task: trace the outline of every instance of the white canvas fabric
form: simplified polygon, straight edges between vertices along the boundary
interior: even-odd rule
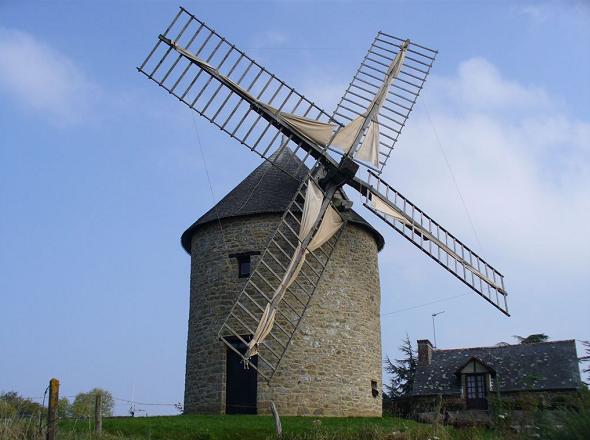
[[[379,129],[378,125],[375,121],[371,121],[361,145],[355,154],[355,158],[370,163],[375,167],[379,167]]]
[[[321,190],[314,181],[310,179],[308,185],[306,192],[300,228],[298,235],[299,240],[303,241],[307,236],[311,230],[319,215],[324,196]]]
[[[325,243],[334,235],[343,224],[343,220],[336,210],[331,206],[329,206],[326,211],[319,227],[308,245],[308,251],[313,251],[320,248]]]
[[[333,135],[333,132],[336,127],[335,125],[303,117],[293,114],[282,112],[272,106],[259,102],[258,104],[263,107],[290,126],[322,146],[326,146],[330,141]]]
[[[258,104],[274,114],[284,122],[310,139],[322,146],[330,145],[341,150],[345,153],[349,152],[362,129],[368,115],[367,113],[359,116],[341,129],[334,135],[336,125],[319,121],[280,111],[259,101]],[[388,69],[386,84],[375,97],[370,107],[376,106],[377,111],[371,113],[373,119],[369,124],[362,143],[359,148],[354,154],[355,158],[370,163],[375,167],[379,167],[379,127],[376,119],[390,86],[399,73],[405,57],[406,50],[402,50]],[[196,62],[206,70],[218,72],[209,64],[195,57]],[[251,96],[237,84],[225,76],[225,79],[241,90],[247,95]]]
[[[398,212],[392,208],[385,202],[379,197],[371,193],[370,200],[373,208],[378,211],[408,225],[412,224],[403,216]]]
[[[426,240],[431,240],[435,243],[442,249],[458,261],[462,263],[466,270],[473,273],[495,288],[501,290],[501,287],[488,277],[472,266],[459,255],[438,239],[423,228],[413,224],[403,216],[387,204],[380,198],[374,194],[371,194],[370,198],[372,206],[374,209],[399,221],[414,229],[418,233]]]
[[[331,238],[343,224],[343,220],[338,213],[332,206],[328,206],[317,230],[308,245],[307,249],[303,249],[301,243],[297,246],[283,278],[274,293],[270,303],[268,303],[259,322],[254,335],[248,346],[245,357],[250,358],[258,353],[259,344],[268,336],[274,324],[276,309],[290,285],[294,282],[302,268],[307,254],[319,248]],[[309,180],[298,237],[301,242],[308,236],[319,215],[324,198],[322,192],[315,182]]]
[[[287,122],[291,126],[296,128],[310,138],[322,146],[326,146],[330,141],[332,137],[335,125],[310,119],[287,113],[279,112],[280,118]]]
[[[396,57],[388,69],[387,78],[387,87],[383,87],[375,98],[374,102],[377,106],[380,109],[383,104],[383,102],[390,87],[394,80],[398,76],[402,66],[405,59],[406,52],[405,50],[401,50]]]
[[[268,303],[265,309],[252,339],[249,343],[247,351],[245,355],[247,359],[259,353],[259,345],[270,333],[274,324],[275,317],[276,313],[276,309]]]
[[[358,134],[362,127],[365,120],[365,115],[360,115],[352,121],[347,125],[340,129],[335,136],[333,140],[331,145],[339,149],[345,153],[349,151]]]

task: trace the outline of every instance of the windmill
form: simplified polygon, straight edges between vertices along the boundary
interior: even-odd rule
[[[242,359],[245,366],[254,368],[269,382],[276,372],[302,320],[337,242],[352,204],[342,189],[345,185],[360,193],[365,207],[498,310],[508,315],[507,297],[502,274],[489,264],[380,177],[436,58],[437,52],[422,45],[381,32],[377,34],[334,112],[330,115],[271,73],[182,6],[138,70],[237,141],[298,182],[298,188],[228,315],[220,325],[219,338]],[[282,159],[286,155],[297,155],[299,168],[287,167]],[[236,349],[236,339],[245,349]]]

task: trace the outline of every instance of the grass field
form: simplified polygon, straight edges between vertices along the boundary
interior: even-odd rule
[[[103,420],[103,428],[108,437],[118,438],[162,440],[166,439],[191,440],[218,440],[241,439],[256,440],[275,439],[272,417],[260,416],[221,416],[187,415],[181,416],[123,418],[109,418]],[[376,440],[395,439],[437,440],[454,439],[498,439],[496,435],[483,429],[471,429],[459,430],[448,427],[439,427],[391,417],[377,418],[323,418],[319,419],[311,417],[281,417],[284,440],[351,440],[372,439]],[[87,422],[63,421],[59,430],[70,438],[76,438],[92,431],[92,427]]]

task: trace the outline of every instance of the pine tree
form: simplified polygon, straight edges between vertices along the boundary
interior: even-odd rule
[[[399,348],[403,355],[403,359],[396,359],[392,362],[388,356],[385,360],[385,368],[386,372],[392,375],[390,386],[385,384],[387,397],[392,398],[409,396],[412,392],[417,362],[417,358],[416,353],[412,346],[407,334]]]
[[[549,338],[550,337],[543,333],[539,333],[541,334],[532,334],[526,337],[523,337],[518,335],[514,335],[514,337],[518,340],[520,344],[531,344],[543,342],[546,342]]]
[[[588,382],[584,382],[588,385],[590,385],[590,340],[585,340],[587,341],[581,341],[584,347],[585,351],[585,355],[579,358],[580,363],[586,363],[586,367],[582,370],[583,373],[588,374],[588,379],[587,377]]]

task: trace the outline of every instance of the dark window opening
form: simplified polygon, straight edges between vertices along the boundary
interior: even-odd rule
[[[246,278],[250,276],[251,268],[251,259],[250,255],[246,256],[242,256],[238,258],[238,274],[239,278]]]
[[[371,392],[373,397],[375,398],[379,396],[379,392],[378,385],[377,381],[372,380],[371,383]]]
[[[248,278],[251,273],[251,266],[252,268],[251,257],[253,255],[260,255],[260,251],[250,251],[248,252],[243,252],[239,253],[229,254],[229,258],[236,258],[238,265],[238,278]]]

